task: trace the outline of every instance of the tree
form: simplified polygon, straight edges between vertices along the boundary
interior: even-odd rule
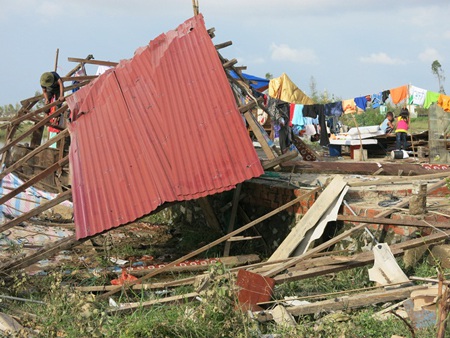
[[[269,80],[273,79],[273,74],[272,74],[269,72],[268,71],[265,75],[265,77],[268,81]]]
[[[440,63],[438,60],[434,60],[431,66],[432,73],[437,77],[439,86],[439,92],[443,94],[445,94],[445,92],[443,84],[445,80],[444,72]]]
[[[319,98],[319,95],[317,89],[317,84],[315,78],[312,76],[311,75],[309,86],[310,92],[310,96],[313,101],[318,102]]]

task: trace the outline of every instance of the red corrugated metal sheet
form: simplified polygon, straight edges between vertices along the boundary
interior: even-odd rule
[[[236,105],[232,92],[214,46],[205,28],[203,17],[199,15],[181,24],[177,29],[161,35],[145,47],[138,49],[132,59],[125,60],[67,99],[73,117],[84,112],[69,127],[71,135],[70,158],[75,221],[77,238],[84,238],[127,223],[149,213],[165,202],[189,200],[231,189],[240,182],[262,174],[263,170]]]

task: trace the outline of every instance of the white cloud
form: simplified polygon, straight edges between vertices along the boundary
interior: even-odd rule
[[[423,61],[424,62],[431,62],[435,60],[443,60],[444,58],[436,49],[432,48],[428,48],[426,49],[418,55],[419,60]]]
[[[380,53],[373,53],[368,56],[361,57],[359,58],[360,62],[365,63],[381,64],[388,65],[400,65],[408,63],[406,62],[408,61],[397,58],[394,58],[383,52],[378,52]]]
[[[270,47],[271,53],[271,58],[276,61],[287,61],[296,63],[311,64],[318,64],[318,58],[314,50],[310,49],[298,49],[289,47],[287,44],[278,44],[272,43]]]

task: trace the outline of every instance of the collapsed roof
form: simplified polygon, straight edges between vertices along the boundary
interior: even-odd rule
[[[77,238],[84,238],[130,222],[153,211],[165,202],[191,200],[232,189],[239,183],[262,174],[263,170],[247,131],[216,50],[206,29],[203,17],[198,15],[180,25],[177,29],[161,35],[142,48],[138,49],[132,59],[121,61],[118,66],[108,71],[67,99],[73,120],[69,127],[71,136],[70,157],[74,210]]]

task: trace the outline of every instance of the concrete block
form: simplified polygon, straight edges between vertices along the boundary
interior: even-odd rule
[[[440,244],[442,245],[437,245],[432,248],[431,253],[429,257],[429,263],[432,264],[440,264],[441,268],[446,269],[450,268],[450,244]]]

